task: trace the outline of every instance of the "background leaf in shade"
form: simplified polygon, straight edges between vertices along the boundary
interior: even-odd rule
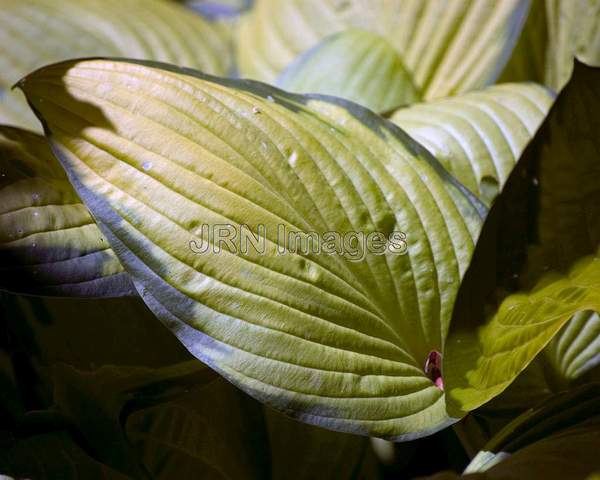
[[[483,90],[440,100],[416,104],[396,110],[389,118],[429,150],[444,166],[449,172],[489,206],[501,190],[524,149],[541,124],[554,98],[548,89],[532,83],[514,83],[491,86]]]
[[[91,373],[79,372],[70,368],[56,368],[55,409],[69,419],[80,432],[97,455],[106,463],[135,476],[145,473],[151,478],[172,478],[176,471],[185,478],[203,473],[208,478],[266,478],[268,471],[268,449],[260,405],[247,397],[196,360],[156,369],[105,366]]]
[[[193,386],[185,393],[169,401],[133,411],[127,416],[124,427],[128,441],[152,478],[168,480],[174,478],[203,478],[237,480],[270,478],[270,460],[269,443],[261,405],[221,378],[217,377],[203,385]]]
[[[554,480],[571,479],[587,479],[600,470],[600,461],[597,454],[597,445],[600,440],[599,391],[599,384],[592,384],[569,392],[562,393],[551,398],[515,419],[493,438],[469,465],[462,476],[449,473],[441,473],[428,478],[432,480],[441,480],[462,478],[480,480],[539,478]]]
[[[19,94],[10,90],[11,86],[24,75],[44,65],[62,60],[87,56],[114,56],[156,60],[195,68],[213,74],[226,74],[232,66],[228,29],[208,22],[173,2],[160,0],[3,0],[0,15],[0,38],[3,54],[0,58],[0,122],[39,130],[38,123]]]
[[[276,85],[286,90],[299,93],[323,93],[346,98],[369,108],[376,112],[385,112],[418,100],[419,95],[412,83],[410,75],[406,70],[398,53],[386,38],[371,32],[355,29],[349,29],[326,38],[296,59],[282,74],[277,80]]]
[[[13,292],[43,295],[101,297],[108,297],[136,295],[133,285],[91,216],[73,189],[60,165],[52,153],[44,137],[18,128],[0,126],[0,287]]]
[[[529,4],[528,0],[509,0],[500,2],[489,0],[474,2],[466,0],[453,1],[450,5],[434,0],[396,1],[374,0],[292,0],[283,2],[279,0],[257,0],[254,8],[241,19],[237,34],[237,62],[242,76],[272,82],[300,55],[329,35],[355,27],[384,36],[395,48],[412,78],[412,83],[425,99],[439,98],[480,88],[494,83],[509,57],[527,15]]]
[[[573,315],[581,311],[600,310],[600,260],[597,255],[600,239],[599,221],[600,215],[600,172],[598,135],[600,98],[596,86],[600,78],[600,70],[577,63],[571,81],[559,96],[544,124],[528,147],[487,219],[472,264],[461,288],[447,346],[445,371],[451,407],[471,411],[503,391],[549,342]]]
[[[6,478],[1,474],[7,474],[19,478],[28,478],[38,480],[129,480],[129,477],[103,464],[92,457],[82,449],[72,437],[68,431],[64,430],[36,434],[22,439],[15,439],[10,446],[0,450],[0,478]]]
[[[135,476],[145,476],[145,471],[130,446],[123,430],[122,420],[128,412],[138,407],[160,402],[182,393],[194,385],[200,385],[213,379],[215,374],[200,362],[193,360],[187,362],[154,369],[138,367],[104,366],[93,372],[83,372],[66,365],[55,365],[54,370],[54,409],[80,431],[87,443],[97,456],[109,465],[120,471]]]
[[[335,479],[357,478],[368,480],[380,478],[380,474],[375,456],[369,438],[326,430],[315,426],[304,424],[265,407],[265,415],[268,429],[271,454],[273,480],[309,480],[317,477],[324,480]]]
[[[456,290],[466,267],[486,209],[423,148],[395,126],[355,104],[339,99],[292,95],[259,83],[219,79],[163,65],[120,61],[92,60],[62,63],[39,71],[22,83],[29,100],[48,125],[48,133],[78,191],[95,217],[148,305],[173,330],[191,352],[252,395],[307,422],[352,432],[409,439],[427,434],[448,425],[442,392],[423,370],[431,351],[442,351]],[[406,256],[400,244],[381,255],[356,249],[361,263],[339,254],[277,254],[284,240],[276,234],[281,225],[299,232],[382,232],[385,238],[400,230],[410,236]],[[230,247],[216,254],[197,255],[189,243],[205,241],[202,224],[246,224],[252,232],[265,225],[265,251],[236,252]]]
[[[549,365],[547,368],[552,376],[551,381],[560,388],[589,374],[600,364],[600,317],[597,312],[584,311],[576,314],[551,341],[544,351],[544,358]]]

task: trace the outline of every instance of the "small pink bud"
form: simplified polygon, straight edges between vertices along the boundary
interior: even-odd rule
[[[437,351],[431,351],[428,356],[425,363],[424,368],[424,372],[439,389],[443,391],[444,387],[442,375],[442,355]]]

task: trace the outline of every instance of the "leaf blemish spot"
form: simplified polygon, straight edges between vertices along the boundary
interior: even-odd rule
[[[151,162],[145,162],[142,164],[142,168],[147,171],[151,169],[153,165]]]
[[[425,362],[424,368],[424,372],[428,377],[439,389],[443,391],[444,387],[442,375],[442,356],[440,352],[434,350],[429,353]]]

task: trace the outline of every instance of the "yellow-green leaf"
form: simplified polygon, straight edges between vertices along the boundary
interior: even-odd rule
[[[356,104],[329,97],[292,95],[259,83],[221,79],[163,65],[129,61],[89,60],[65,62],[39,70],[20,83],[30,102],[47,126],[48,135],[65,169],[147,303],[193,353],[250,394],[305,421],[338,430],[405,439],[421,436],[449,425],[443,393],[423,370],[431,353],[442,351],[458,285],[468,263],[486,209],[426,151],[398,128]],[[241,233],[243,223],[263,241],[256,248],[224,243],[217,254],[212,248],[217,241],[205,230],[224,223]],[[356,248],[361,241],[326,241],[326,232],[383,234],[383,248],[371,241],[368,248]],[[317,236],[318,252],[307,246],[292,254],[281,228]]]
[[[37,129],[38,123],[19,94],[10,90],[11,86],[26,74],[44,65],[66,59],[101,55],[156,60],[194,68],[213,74],[226,74],[231,67],[230,47],[226,31],[219,26],[211,24],[177,4],[162,0],[3,0],[0,12],[0,43],[2,47],[0,58],[0,122]]]
[[[73,189],[60,165],[53,156],[45,138],[33,133],[15,128],[0,126],[0,288],[19,293],[66,296],[81,296],[98,297],[135,295],[135,290],[128,276],[91,216]]]
[[[242,18],[237,34],[237,58],[241,76],[272,82],[300,55],[329,35],[353,28],[374,32],[386,38],[395,48],[412,78],[412,82],[425,99],[448,96],[489,85],[495,82],[512,50],[526,17],[529,6],[529,0],[457,0],[449,3],[436,0],[344,0],[257,0],[254,8]]]
[[[418,104],[397,110],[390,119],[423,145],[443,164],[445,168],[489,206],[501,190],[520,155],[542,122],[553,100],[551,93],[544,87],[530,83],[497,85],[478,92],[469,93],[447,99]]]
[[[385,38],[370,32],[355,29],[351,29],[328,37],[300,57],[282,73],[275,84],[286,90],[299,93],[319,93],[339,96],[356,102],[378,112],[385,112],[416,101],[419,96],[397,52]]]
[[[600,70],[577,63],[571,81],[558,97],[546,120],[525,152],[486,221],[472,264],[461,288],[446,349],[445,377],[453,409],[472,410],[502,392],[552,339],[566,322],[580,311],[600,311],[600,165],[599,159],[600,97],[597,86],[600,81]]]

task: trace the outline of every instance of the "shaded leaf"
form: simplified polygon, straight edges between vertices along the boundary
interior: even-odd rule
[[[544,351],[545,357],[550,366],[554,381],[563,385],[579,378],[589,372],[600,363],[600,316],[596,312],[584,311],[576,314],[552,340]]]
[[[396,1],[392,0],[292,0],[284,2],[277,0],[257,0],[255,7],[242,18],[237,37],[237,57],[240,74],[270,83],[301,54],[329,35],[353,28],[374,32],[386,38],[396,49],[412,78],[412,82],[425,99],[438,98],[479,88],[494,83],[513,49],[529,8],[529,0],[508,0],[499,2],[492,0],[477,1],[459,0],[449,4],[435,0]]]
[[[78,191],[96,218],[150,308],[170,327],[189,350],[253,396],[303,420],[339,430],[408,439],[430,433],[447,425],[443,393],[423,371],[430,354],[442,349],[459,281],[468,264],[485,208],[443,169],[430,154],[396,127],[355,104],[338,99],[288,94],[261,84],[220,79],[170,67],[120,61],[92,60],[57,64],[29,76],[21,86],[48,127],[49,136]],[[277,233],[282,224],[288,231],[315,232],[322,245],[324,232],[381,232],[386,239],[406,231],[406,245],[388,246],[379,255],[364,247],[342,254],[340,241],[335,254],[315,253],[309,247],[292,254]],[[252,233],[264,224],[263,247],[244,251],[228,244],[218,253],[196,251],[208,238],[204,225],[246,224]],[[99,93],[98,84],[112,87]],[[127,87],[135,83],[135,94]]]
[[[551,105],[552,96],[548,90],[536,84],[521,83],[497,85],[478,92],[473,92],[447,99],[418,104],[398,110],[391,115],[390,120],[398,125],[424,146],[443,164],[445,168],[489,206],[502,188],[525,147],[539,127]]]
[[[10,447],[0,450],[0,478],[6,478],[1,474],[8,474],[20,479],[25,478],[40,480],[127,480],[129,477],[116,471],[96,460],[79,447],[67,430],[47,433],[42,433],[14,441]]]
[[[198,385],[173,400],[132,412],[127,418],[124,426],[128,440],[152,478],[169,480],[175,478],[200,478],[242,480],[270,478],[268,442],[261,406],[223,379],[218,377],[204,385]]]
[[[385,112],[402,105],[413,103],[418,99],[418,94],[413,85],[410,76],[406,71],[400,57],[393,47],[385,38],[373,33],[355,29],[351,29],[328,37],[302,55],[288,67],[278,79],[276,84],[286,90],[299,93],[318,93],[334,95],[354,101],[377,112]]]
[[[457,478],[491,480],[497,479],[512,480],[541,478],[553,480],[572,479],[586,479],[594,473],[600,470],[600,461],[597,454],[597,446],[600,439],[599,392],[597,384],[556,396],[517,418],[496,435],[469,465],[462,476],[449,473],[442,473],[428,478],[432,480],[457,479]]]
[[[44,65],[66,59],[94,55],[125,57],[155,60],[196,68],[209,73],[226,74],[231,66],[229,43],[225,31],[188,12],[182,6],[163,0],[3,0],[0,12],[0,41],[3,53],[0,57],[0,122],[23,126],[34,129],[40,127],[20,95],[10,92],[10,87],[24,75]]]
[[[54,369],[54,409],[71,422],[74,427],[78,429],[98,457],[114,468],[137,477],[146,477],[145,471],[127,439],[122,422],[130,411],[155,404],[183,393],[192,386],[207,382],[214,378],[214,373],[200,362],[193,360],[159,369],[151,369],[139,367],[126,367],[104,366],[93,372],[83,372],[65,365],[57,365]]]
[[[541,84],[545,84],[547,56],[548,32],[546,9],[546,0],[532,0],[526,20],[516,45],[498,81],[498,83],[532,81]]]
[[[503,391],[549,342],[567,321],[577,313],[586,310],[600,311],[600,259],[597,254],[600,243],[600,172],[598,135],[600,98],[596,87],[600,78],[600,71],[577,63],[571,82],[559,96],[546,121],[528,147],[487,219],[473,262],[462,286],[446,348],[445,376],[453,407],[468,410],[476,408]]]
[[[45,138],[24,130],[0,126],[0,288],[19,293],[66,296],[109,297],[135,295],[135,290],[129,278],[91,216],[73,189],[60,165],[52,154]]]
[[[367,480],[379,478],[377,462],[370,444],[370,439],[360,436],[330,431],[302,423],[284,416],[270,409],[265,409],[265,413],[269,434],[272,462],[272,480],[310,480],[316,477],[322,480],[356,478]]]

